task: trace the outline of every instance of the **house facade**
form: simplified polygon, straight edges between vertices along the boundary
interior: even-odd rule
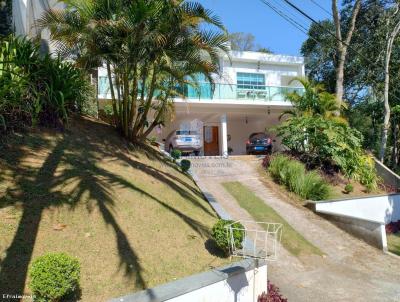
[[[216,83],[214,89],[205,81],[199,81],[199,85],[195,88],[189,85],[184,89],[184,97],[174,99],[175,111],[175,118],[162,128],[157,129],[154,134],[161,143],[173,130],[186,130],[198,132],[202,140],[201,155],[240,155],[246,153],[246,143],[251,133],[260,132],[268,132],[274,141],[274,150],[279,150],[281,147],[271,128],[280,123],[279,117],[283,111],[290,108],[291,104],[285,100],[285,93],[292,91],[302,92],[303,88],[293,78],[305,76],[304,59],[300,57],[246,51],[242,52],[231,51],[229,55],[224,55],[220,57],[221,75],[213,77]],[[101,69],[99,73],[99,100],[105,100],[110,99],[106,69]],[[170,146],[165,146],[166,150]]]

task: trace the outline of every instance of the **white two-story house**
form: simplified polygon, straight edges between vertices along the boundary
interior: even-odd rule
[[[223,155],[227,154],[238,155],[246,153],[246,143],[251,133],[260,132],[267,132],[273,137],[275,150],[281,147],[271,128],[280,122],[279,117],[282,112],[290,108],[291,104],[285,100],[285,93],[292,91],[297,91],[301,93],[302,89],[297,81],[292,81],[294,78],[304,76],[304,59],[300,57],[246,51],[242,52],[232,51],[229,56],[221,56],[222,75],[215,78],[216,84],[213,91],[209,83],[200,81],[200,87],[195,88],[189,85],[184,90],[185,98],[178,98],[174,100],[175,108],[175,118],[164,127],[154,132],[160,142],[175,130],[190,130],[198,132],[202,140],[202,155]],[[99,99],[105,100],[110,98],[106,70],[99,70]]]
[[[280,122],[279,117],[283,110],[290,108],[291,104],[285,101],[285,93],[293,90],[302,91],[298,84],[291,79],[305,75],[304,66],[304,59],[300,57],[254,52],[237,52],[233,51],[228,55],[221,55],[220,62],[222,75],[215,78],[215,90],[211,89],[211,85],[205,81],[196,89],[189,85],[183,89],[185,98],[175,99],[175,118],[167,123],[165,127],[154,132],[160,142],[168,136],[173,130],[193,130],[200,134],[202,147],[201,154],[208,155],[224,155],[229,153],[234,155],[245,154],[246,150],[246,142],[250,134],[256,132],[267,132],[274,138],[271,128]],[[13,0],[13,24],[17,34],[32,36],[41,36],[44,43],[50,38],[47,31],[38,32],[35,25],[36,21],[47,8],[63,8],[64,4],[59,3],[55,0]],[[100,67],[98,74],[99,78],[98,98],[105,101],[110,99],[108,82],[106,70]],[[274,149],[280,149],[279,140],[275,138]]]

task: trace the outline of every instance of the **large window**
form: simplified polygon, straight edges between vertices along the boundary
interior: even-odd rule
[[[256,89],[265,90],[265,76],[264,74],[254,73],[243,73],[239,72],[238,74],[237,72],[237,88],[242,89]]]

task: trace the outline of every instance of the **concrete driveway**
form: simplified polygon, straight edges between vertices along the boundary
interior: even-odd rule
[[[230,181],[238,181],[251,188],[256,195],[273,208],[309,241],[322,250],[326,256],[303,256],[299,258],[293,256],[284,249],[280,250],[279,261],[269,263],[269,279],[278,286],[290,302],[333,301],[400,301],[400,257],[390,256],[352,236],[305,208],[296,204],[277,192],[260,178],[259,170],[261,159],[250,156],[245,156],[227,159],[213,158],[192,160],[192,169],[201,188],[209,194],[235,219],[247,220],[252,219],[246,211],[242,209],[220,183]]]

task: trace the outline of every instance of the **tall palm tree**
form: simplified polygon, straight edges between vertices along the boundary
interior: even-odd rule
[[[90,68],[104,64],[107,68],[114,115],[114,123],[124,136],[133,141],[143,141],[156,126],[164,123],[172,108],[172,99],[178,92],[177,86],[183,85],[197,74],[203,74],[214,85],[212,73],[219,73],[219,54],[227,51],[227,37],[226,32],[219,18],[200,4],[193,2],[188,3],[181,0],[66,0],[67,8],[61,11],[51,9],[43,15],[39,23],[42,27],[50,29],[52,39],[63,56],[73,58],[79,66]],[[204,30],[204,23],[210,29]]]

